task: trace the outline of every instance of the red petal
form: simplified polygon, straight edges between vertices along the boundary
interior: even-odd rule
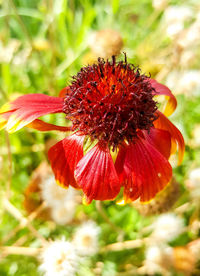
[[[52,168],[53,171],[55,175],[55,179],[58,181],[61,186],[67,187],[70,185],[76,188],[79,188],[74,178],[74,171],[76,166],[79,161],[83,156],[83,144],[84,138],[82,135],[81,137],[74,134],[62,140],[49,149],[48,155]]]
[[[7,104],[2,108],[0,113],[3,114],[9,112],[13,112],[12,113],[9,117],[7,122],[6,127],[9,132],[12,132],[17,130],[21,128],[30,123],[36,119],[44,115],[54,113],[58,113],[62,112],[63,104],[63,98],[49,96],[42,94],[28,94],[30,95],[25,95],[20,97],[13,101]]]
[[[75,176],[79,186],[82,187],[83,191],[87,198],[87,202],[90,203],[93,199],[98,200],[107,200],[114,199],[120,191],[120,186],[119,181],[114,165],[111,155],[108,148],[103,148],[99,143],[91,149],[79,162],[76,168],[75,172]]]
[[[164,95],[168,97],[169,98],[166,106],[164,112],[165,115],[168,116],[172,114],[176,108],[177,106],[177,101],[175,97],[171,92],[169,88],[164,85],[157,82],[156,80],[152,79],[151,78],[150,82],[152,86],[155,90],[155,94],[158,95]]]
[[[120,182],[121,183],[125,181],[131,173],[132,169],[132,164],[131,166],[125,161],[127,157],[127,143],[126,145],[125,143],[120,146],[118,154],[116,160],[115,164],[115,168],[119,178]]]
[[[157,110],[156,112],[159,117],[158,118],[155,122],[154,120],[154,126],[159,129],[167,130],[170,133],[172,141],[171,153],[174,153],[176,150],[178,145],[179,153],[178,151],[179,160],[179,164],[182,162],[184,154],[185,148],[184,140],[182,135],[180,131],[170,122],[166,116],[159,111]]]
[[[142,186],[139,178],[138,178],[134,176],[136,175],[132,174],[125,180],[124,185],[124,202],[127,203],[131,202],[139,198],[141,194]]]
[[[35,129],[41,131],[49,131],[53,130],[66,132],[71,130],[71,128],[70,127],[58,126],[44,122],[44,121],[37,119],[34,120],[34,121],[26,125],[26,127]],[[8,112],[0,114],[0,129],[2,129],[6,126],[7,122],[12,114],[13,114],[12,110],[11,112]]]
[[[8,120],[12,114],[12,112],[7,112],[3,113],[0,113],[0,130],[6,127],[6,126]]]
[[[145,137],[146,140],[151,144],[162,154],[168,159],[169,159],[171,151],[171,136],[169,132],[161,129],[151,128],[149,134],[147,131],[143,131],[143,133]]]
[[[35,120],[27,125],[25,126],[27,127],[35,129],[41,131],[50,131],[54,130],[58,131],[62,131],[67,132],[65,131],[69,131],[72,129],[69,127],[59,126],[53,125],[55,124],[50,124],[38,119]]]
[[[116,162],[116,169],[118,173],[117,167],[121,164],[123,168],[120,172],[126,179],[124,183],[124,198],[126,202],[129,199],[134,200],[140,196],[140,200],[144,202],[148,201],[153,198],[154,198],[156,194],[164,188],[170,180],[172,176],[172,169],[169,163],[165,157],[151,144],[146,140],[140,137],[135,141],[136,142],[121,148],[118,156]],[[123,161],[118,159],[123,157]]]

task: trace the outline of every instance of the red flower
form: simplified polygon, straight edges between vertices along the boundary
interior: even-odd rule
[[[139,69],[125,61],[116,62],[114,56],[111,62],[99,59],[98,64],[85,67],[74,77],[71,85],[62,90],[59,97],[52,97],[41,94],[34,94],[22,96],[2,107],[0,111],[0,126],[6,128],[10,133],[25,126],[37,129],[42,131],[53,130],[67,131],[71,130],[73,134],[65,138],[50,149],[48,154],[55,177],[59,184],[65,187],[71,185],[76,188],[82,189],[88,204],[94,199],[99,200],[110,200],[115,198],[120,191],[121,187],[124,187],[124,201],[128,202],[139,198],[143,203],[150,200],[165,187],[172,177],[172,169],[168,161],[170,155],[175,153],[177,147],[179,151],[179,164],[182,160],[184,152],[184,140],[179,130],[169,121],[165,115],[169,115],[175,110],[177,103],[175,98],[167,87],[148,77],[141,74]],[[71,127],[63,127],[45,123],[37,118],[50,113],[65,113],[67,119],[72,122]],[[163,114],[157,108],[157,104],[153,98],[158,95],[165,95],[168,101]]]

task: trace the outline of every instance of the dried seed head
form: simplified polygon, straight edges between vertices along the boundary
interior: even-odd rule
[[[123,41],[120,33],[114,30],[110,29],[105,29],[97,32],[93,33],[89,40],[89,45],[91,49],[93,54],[97,57],[108,58],[112,57],[114,55],[118,55],[120,52],[123,46]]]

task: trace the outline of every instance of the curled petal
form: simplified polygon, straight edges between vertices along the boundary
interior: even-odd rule
[[[164,111],[164,114],[167,116],[171,115],[173,113],[177,106],[177,101],[175,97],[172,93],[168,87],[162,84],[157,82],[156,80],[152,79],[151,78],[150,82],[152,86],[155,90],[155,95],[165,95],[168,99],[168,101]]]
[[[5,112],[7,113],[3,113],[1,114],[0,112],[0,130],[6,127],[7,122],[9,118],[12,114],[12,112]]]
[[[38,119],[35,119],[35,120],[27,125],[25,126],[27,127],[35,129],[41,131],[51,131],[53,130],[66,132],[71,130],[71,128],[69,127],[59,126],[52,124],[50,124]]]
[[[70,185],[76,188],[79,188],[74,178],[74,171],[76,166],[79,161],[83,156],[83,145],[84,137],[73,134],[73,135],[70,136],[62,140],[49,149],[48,154],[52,169],[55,175],[55,178],[59,185],[60,185],[66,188]]]
[[[36,119],[30,123],[26,125],[26,127],[34,129],[41,131],[51,131],[53,130],[66,132],[71,130],[71,128],[69,127],[59,126],[52,124],[50,124],[38,119]],[[8,112],[0,114],[0,130],[4,128],[5,128],[9,118],[12,114],[12,112]]]
[[[169,159],[171,152],[171,136],[169,132],[165,130],[153,128],[151,128],[149,134],[147,131],[143,131],[143,133],[145,137],[146,140],[151,144],[162,154],[167,158],[165,159]]]
[[[9,132],[13,132],[18,130],[34,121],[36,119],[44,115],[54,113],[58,113],[62,112],[63,104],[63,98],[49,96],[42,94],[31,94],[25,95],[20,97],[13,101],[3,106],[0,110],[0,118],[5,118],[5,113],[9,114],[7,122],[3,125]]]
[[[184,140],[182,135],[180,131],[170,122],[166,116],[159,111],[157,110],[156,112],[158,116],[158,119],[154,121],[154,124],[155,128],[166,130],[170,133],[171,137],[172,146],[171,149],[171,154],[175,153],[176,152],[178,146],[178,150],[179,164],[182,162],[184,154],[185,148]]]
[[[98,200],[107,200],[114,199],[120,191],[120,185],[119,181],[114,165],[111,155],[109,151],[108,147],[102,147],[99,143],[91,149],[78,163],[75,172],[75,177],[79,186],[80,186],[85,194],[87,199],[87,203],[90,203],[93,199]]]
[[[119,172],[124,180],[124,201],[134,200],[140,197],[140,201],[146,202],[154,198],[156,194],[164,188],[170,180],[172,176],[172,170],[171,166],[165,157],[150,143],[145,139],[139,137],[135,142],[128,145],[122,147],[120,150],[115,165],[118,173],[119,163],[122,168]],[[122,157],[122,161],[118,159]]]

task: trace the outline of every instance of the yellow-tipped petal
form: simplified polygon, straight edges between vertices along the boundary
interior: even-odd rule
[[[116,202],[117,205],[121,205],[122,206],[126,204],[125,200],[123,199],[120,200]]]
[[[29,123],[30,123],[29,121],[21,120],[17,117],[16,116],[14,113],[13,115],[11,115],[8,121],[6,126],[6,130],[10,133],[16,132],[17,131],[25,126]]]
[[[166,96],[166,97],[168,100],[168,101],[165,108],[164,113],[166,116],[170,116],[174,111],[176,109],[177,103],[175,99],[171,97]]]
[[[89,206],[88,205],[92,202],[89,202],[86,195],[83,195],[82,200],[83,205]]]
[[[65,189],[68,189],[68,186],[66,186],[58,180],[56,179],[55,178],[56,184]]]
[[[0,130],[4,129],[7,123],[7,120],[2,117],[2,119],[0,116]]]
[[[10,103],[7,103],[3,105],[0,109],[0,114],[3,113],[10,111],[11,111],[11,107]]]

